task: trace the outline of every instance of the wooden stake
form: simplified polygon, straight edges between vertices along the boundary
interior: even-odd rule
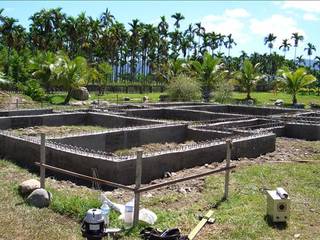
[[[133,223],[133,227],[134,227],[138,224],[139,218],[140,197],[140,192],[138,191],[141,185],[142,167],[142,155],[143,153],[140,149],[138,152],[137,150],[136,167],[136,173],[135,182],[134,201],[134,210]]]
[[[44,133],[41,133],[41,138],[40,155],[40,187],[44,189],[45,187],[45,169],[44,164],[46,163],[45,145],[46,138]]]
[[[223,200],[227,200],[229,192],[229,183],[230,169],[227,169],[230,167],[231,153],[232,145],[231,140],[227,140],[226,143],[226,168],[227,168],[225,172],[225,188]]]

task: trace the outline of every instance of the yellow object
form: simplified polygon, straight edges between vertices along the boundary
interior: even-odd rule
[[[213,214],[213,210],[209,210],[202,220],[200,221],[196,227],[192,230],[188,236],[188,238],[189,240],[193,240],[198,233],[203,227],[210,219]],[[211,221],[214,222],[214,219]]]

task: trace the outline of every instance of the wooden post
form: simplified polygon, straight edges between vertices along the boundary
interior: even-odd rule
[[[42,165],[46,163],[45,145],[46,138],[44,133],[41,133],[41,138],[40,155],[40,187],[44,189],[45,187],[45,167]]]
[[[226,168],[229,168],[230,167],[231,153],[232,145],[231,140],[226,140]],[[223,199],[226,200],[228,199],[229,189],[229,180],[230,170],[228,169],[225,172],[225,186],[224,195]]]
[[[140,150],[138,152],[137,150],[136,167],[135,185],[134,198],[134,210],[133,223],[133,227],[137,226],[139,219],[139,215],[140,197],[140,192],[138,191],[141,185],[142,167],[142,156],[143,152],[144,151]]]
[[[19,100],[20,99],[16,98],[16,109],[20,108],[19,107]]]

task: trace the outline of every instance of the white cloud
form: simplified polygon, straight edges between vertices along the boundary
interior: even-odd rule
[[[285,1],[280,4],[281,8],[286,9],[292,9],[301,10],[307,12],[320,13],[320,2],[318,1]]]
[[[241,18],[249,17],[250,15],[250,13],[246,10],[242,8],[236,8],[234,9],[227,9],[225,10],[224,15],[228,17]]]
[[[293,32],[297,32],[301,34],[306,37],[306,33],[301,29],[297,26],[297,24],[293,18],[282,15],[275,14],[268,18],[261,20],[256,19],[252,19],[250,24],[250,28],[252,32],[263,37],[267,36],[267,34],[272,33],[277,36],[277,38],[275,42],[275,45],[279,45],[283,39],[287,38],[290,39]]]
[[[201,19],[201,23],[208,33],[209,32],[214,31],[218,33],[224,34],[226,35],[232,33],[233,37],[237,43],[246,43],[248,40],[248,36],[245,32],[245,24],[246,18],[250,16],[249,11],[248,13],[245,9],[238,8],[234,9],[226,9],[222,15],[211,15],[205,16]]]
[[[303,15],[303,19],[307,21],[316,21],[320,19],[315,15],[311,13],[306,13]]]

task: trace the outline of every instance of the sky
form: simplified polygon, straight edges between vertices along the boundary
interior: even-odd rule
[[[256,52],[263,53],[268,52],[268,48],[264,44],[263,40],[267,34],[272,33],[276,35],[275,49],[282,54],[278,49],[283,39],[288,38],[290,39],[293,32],[298,32],[303,35],[305,39],[298,48],[297,55],[307,55],[304,51],[305,45],[309,42],[313,43],[318,50],[320,56],[320,33],[319,29],[320,17],[320,1],[133,1],[129,1],[0,1],[0,8],[4,8],[4,14],[19,20],[19,23],[28,29],[30,21],[28,20],[31,15],[44,8],[50,8],[61,7],[66,14],[76,16],[81,12],[85,12],[89,16],[98,18],[107,7],[117,20],[127,25],[133,19],[138,19],[142,22],[156,24],[159,22],[160,16],[165,15],[169,23],[172,25],[173,21],[170,16],[176,12],[182,13],[186,19],[181,22],[181,28],[184,29],[191,23],[201,22],[207,31],[213,31],[224,34],[232,34],[237,44],[231,51],[231,55],[238,56],[242,49],[248,53]],[[289,58],[293,57],[293,48],[286,56]]]

